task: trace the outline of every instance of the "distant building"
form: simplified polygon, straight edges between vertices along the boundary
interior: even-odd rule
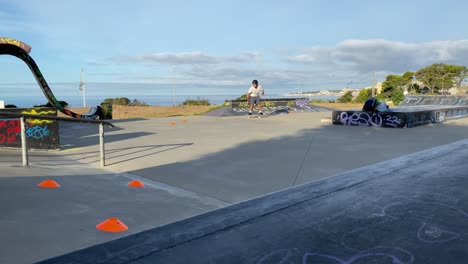
[[[6,108],[5,107],[5,105],[3,100],[0,100],[0,109]]]
[[[377,82],[377,94],[381,94],[382,92],[382,83],[381,82]]]

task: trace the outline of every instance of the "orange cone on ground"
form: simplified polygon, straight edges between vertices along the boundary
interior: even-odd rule
[[[144,185],[141,181],[137,180],[134,180],[129,183],[128,184],[129,187],[141,188],[145,186]]]
[[[185,120],[181,120],[182,123],[186,123],[188,121],[184,119]]]
[[[116,218],[110,218],[106,220],[97,225],[96,226],[97,229],[106,232],[123,232],[129,229],[128,228],[123,222]]]
[[[170,126],[176,126],[176,124],[178,123],[174,122],[169,123],[172,125]]]
[[[46,180],[38,184],[39,187],[44,188],[58,188],[61,186],[58,183],[52,180],[48,179],[49,180]]]

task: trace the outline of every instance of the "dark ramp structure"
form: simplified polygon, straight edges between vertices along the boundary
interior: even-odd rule
[[[310,100],[307,98],[266,98],[261,100],[262,110],[265,114],[270,115],[287,114],[291,112],[322,112],[331,111],[332,109],[322,107],[310,104]],[[247,115],[249,111],[249,103],[245,100],[226,100],[224,104],[226,107],[215,110],[210,112],[205,115],[209,116],[238,116]],[[258,113],[256,105],[254,108],[254,114]]]
[[[374,263],[385,264],[422,263],[426,264],[453,263],[468,263],[468,184],[468,139],[373,165],[314,182],[281,191],[204,214],[178,222],[47,260],[41,263],[114,263],[243,263],[272,264],[289,263],[353,264]]]
[[[41,72],[37,65],[30,55],[31,47],[24,43],[20,41],[10,38],[0,37],[0,55],[9,55],[14,56],[24,61],[31,71],[45,96],[52,106],[56,108],[59,111],[71,117],[78,118],[96,119],[100,116],[102,111],[101,107],[97,106],[91,108],[89,112],[85,114],[78,114],[73,112],[68,109],[64,108],[55,97]]]
[[[333,111],[332,116],[333,124],[340,125],[363,126],[391,127],[396,128],[408,128],[443,122],[449,120],[468,117],[468,97],[464,96],[435,96],[411,95],[405,97],[405,100],[397,107],[391,108],[390,112],[367,112],[360,110]]]

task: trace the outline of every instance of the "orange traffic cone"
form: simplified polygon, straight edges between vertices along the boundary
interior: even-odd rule
[[[52,180],[48,179],[49,180],[46,180],[38,184],[39,187],[44,188],[58,188],[61,186],[58,183]]]
[[[129,183],[128,184],[129,187],[141,188],[145,186],[144,185],[141,181],[137,180],[134,180]]]
[[[116,218],[110,218],[106,220],[97,225],[96,226],[97,229],[106,232],[123,232],[129,229],[128,228],[123,222]]]
[[[176,124],[178,123],[174,122],[169,123],[172,125],[170,126],[176,126]]]
[[[182,123],[187,123],[187,120],[183,119],[185,120],[181,120]]]

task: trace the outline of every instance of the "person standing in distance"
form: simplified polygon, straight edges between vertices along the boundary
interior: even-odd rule
[[[254,106],[254,104],[256,104],[258,108],[259,115],[263,115],[262,110],[262,108],[260,102],[260,93],[263,97],[264,93],[264,89],[259,85],[257,80],[253,80],[252,82],[252,86],[248,89],[247,96],[247,102],[250,103],[249,111],[249,115],[252,115],[252,111]]]

